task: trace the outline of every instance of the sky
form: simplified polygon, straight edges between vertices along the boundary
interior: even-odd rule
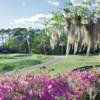
[[[39,28],[41,27],[41,23],[40,23],[42,19],[46,19],[51,18],[51,12],[57,11],[65,4],[63,3],[67,0],[0,0],[0,29],[3,28],[7,29],[8,28],[13,28],[22,27],[29,28],[27,27]],[[88,1],[86,0],[70,0],[73,2],[76,4],[77,4],[82,1]],[[99,1],[100,1],[100,0],[97,0]]]
[[[51,16],[51,12],[59,10],[62,6],[64,4],[65,0],[0,0],[0,29],[3,28],[9,28],[24,27],[39,27],[39,21],[43,18],[50,18]]]

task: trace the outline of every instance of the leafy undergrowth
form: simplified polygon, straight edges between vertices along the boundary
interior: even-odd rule
[[[100,95],[98,98],[96,97],[100,92],[100,77],[93,73],[85,72],[71,71],[71,72],[57,76],[53,77],[52,76],[48,76],[41,74],[42,75],[38,75],[30,74],[32,75],[26,74],[20,74],[14,73],[17,75],[9,76],[5,76],[0,79],[0,100],[88,100],[93,99],[100,100]]]

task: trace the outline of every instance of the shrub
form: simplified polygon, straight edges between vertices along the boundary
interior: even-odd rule
[[[74,71],[64,75],[60,75],[56,77],[54,77],[43,75],[30,75],[26,74],[18,75],[15,77],[6,76],[1,78],[0,81],[0,100],[69,100],[73,99],[80,100],[81,97],[85,95],[89,95],[90,94],[88,90],[92,88],[93,89],[95,90],[96,86],[96,84],[95,84],[98,79],[98,78],[95,74],[91,73],[83,72],[78,72]],[[90,97],[91,99],[91,96]]]

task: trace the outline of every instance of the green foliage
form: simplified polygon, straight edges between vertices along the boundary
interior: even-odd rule
[[[97,9],[96,12],[98,14],[100,14],[100,9]]]
[[[67,100],[63,97],[58,97],[57,100]]]
[[[88,95],[85,95],[81,97],[80,100],[90,100]],[[95,99],[95,100],[99,100],[100,99],[100,95],[97,95]]]

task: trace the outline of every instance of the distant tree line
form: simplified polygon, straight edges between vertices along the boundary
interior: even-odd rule
[[[30,29],[22,28],[15,28],[13,29],[1,29],[0,32],[0,53],[16,53],[14,52],[21,53],[27,53],[31,54],[35,53],[42,54],[58,54],[56,53],[61,54],[58,52],[62,52],[63,55],[64,53],[65,52],[61,50],[60,46],[56,48],[53,51],[50,44],[50,34],[46,34],[46,30],[44,29],[36,29],[28,28]]]

